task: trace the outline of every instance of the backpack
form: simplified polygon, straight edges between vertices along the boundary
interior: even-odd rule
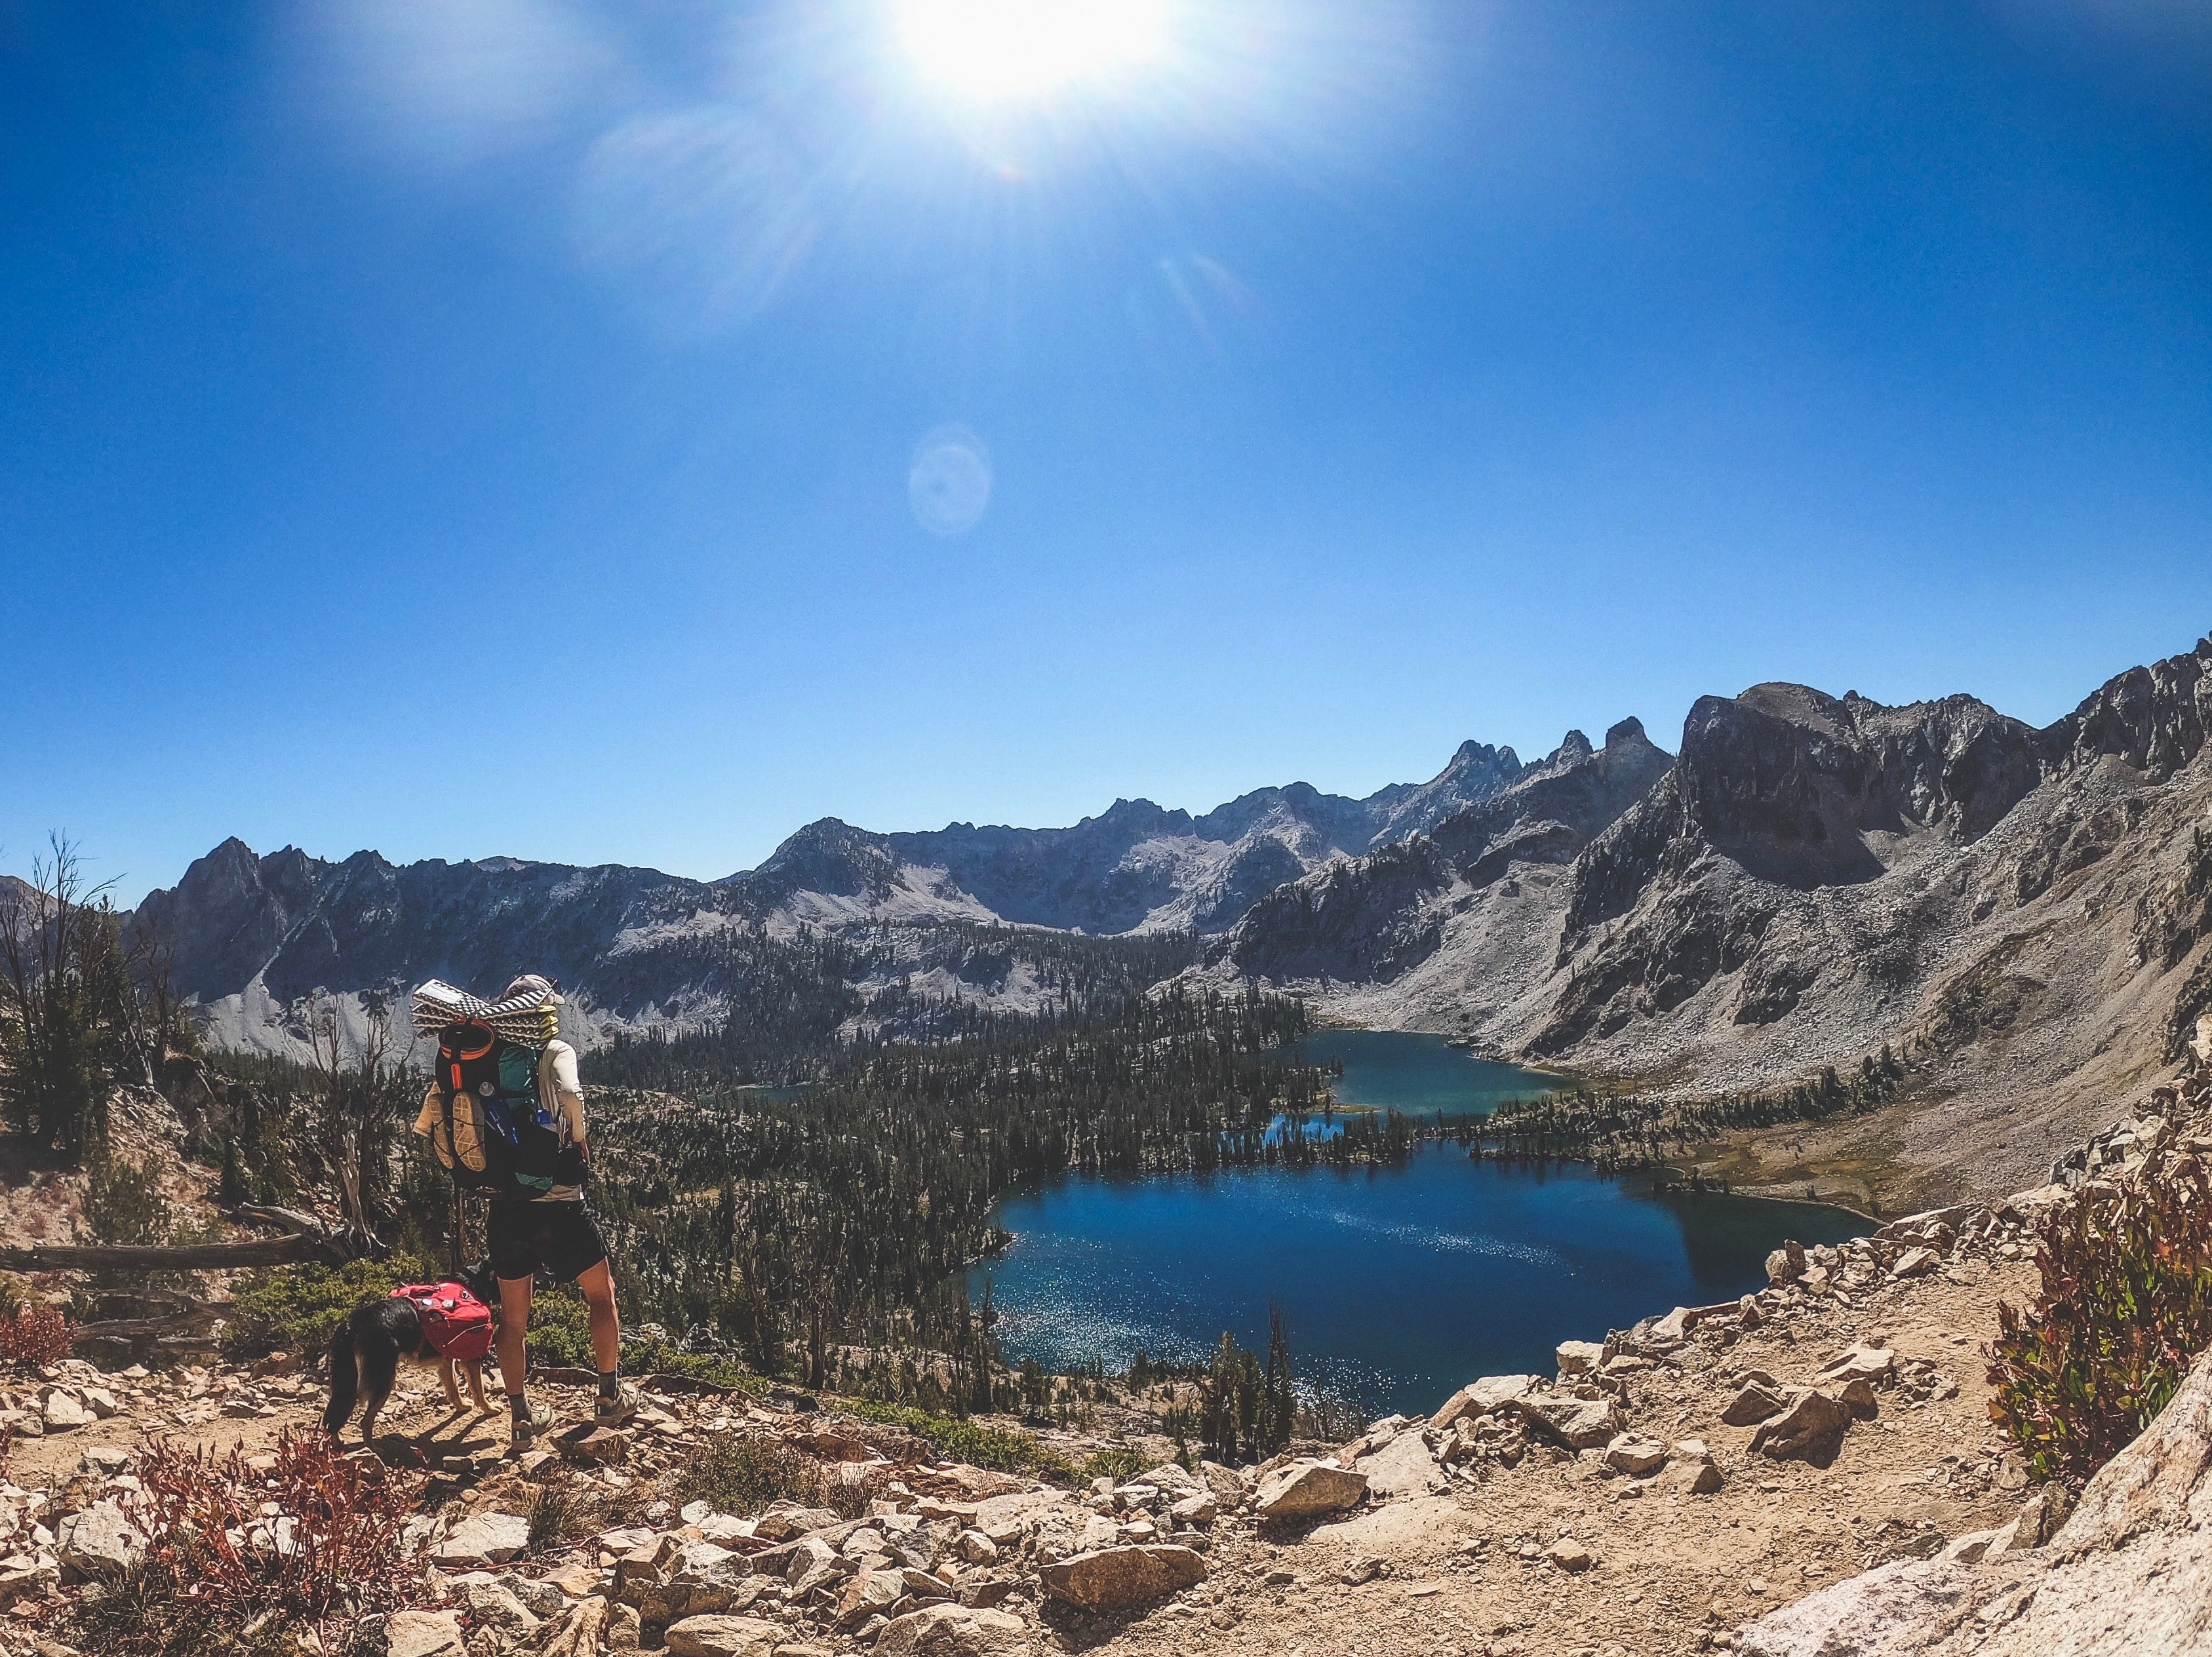
[[[406,1284],[391,1290],[391,1298],[409,1300],[418,1311],[425,1343],[437,1357],[457,1363],[480,1363],[490,1351],[494,1338],[493,1313],[489,1307],[463,1284],[451,1281],[433,1284]]]
[[[434,1151],[460,1187],[503,1199],[528,1199],[544,1196],[557,1186],[581,1186],[586,1171],[580,1146],[562,1144],[552,1110],[539,1095],[540,1049],[506,1038],[482,1020],[462,1019],[447,1026],[440,1035],[436,1071],[437,1116],[431,1135]]]

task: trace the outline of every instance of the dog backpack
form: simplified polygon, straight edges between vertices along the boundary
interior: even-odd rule
[[[410,1301],[419,1314],[425,1344],[439,1357],[458,1363],[480,1363],[490,1351],[494,1339],[493,1310],[463,1284],[451,1281],[438,1284],[403,1285],[392,1290],[392,1298]]]
[[[538,1049],[507,1038],[481,1020],[464,1019],[447,1026],[440,1035],[436,1077],[437,1114],[431,1137],[434,1154],[461,1187],[506,1200],[541,1197],[557,1186],[583,1184],[586,1168],[580,1148],[562,1144],[550,1102],[541,1098]]]

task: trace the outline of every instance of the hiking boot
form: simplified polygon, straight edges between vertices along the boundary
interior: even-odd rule
[[[516,1453],[526,1451],[532,1448],[537,1437],[550,1429],[553,1421],[553,1414],[550,1405],[541,1403],[531,1405],[527,1417],[513,1417],[511,1428],[511,1450]]]
[[[617,1396],[612,1399],[601,1396],[596,1399],[593,1410],[593,1425],[599,1427],[617,1427],[632,1417],[639,1406],[638,1398],[628,1386],[618,1384]]]

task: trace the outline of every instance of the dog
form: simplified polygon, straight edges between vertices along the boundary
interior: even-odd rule
[[[400,1357],[435,1366],[454,1414],[463,1410],[455,1370],[465,1371],[476,1413],[492,1413],[484,1396],[480,1363],[457,1363],[428,1348],[419,1308],[410,1299],[383,1296],[364,1302],[333,1332],[329,1350],[331,1399],[323,1417],[325,1430],[340,1441],[358,1399],[366,1398],[361,1435],[365,1444],[374,1441],[376,1418],[392,1393]],[[501,1300],[489,1261],[462,1269],[455,1279],[496,1312]]]

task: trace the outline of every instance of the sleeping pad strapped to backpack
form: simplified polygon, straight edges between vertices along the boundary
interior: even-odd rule
[[[437,1064],[440,1120],[431,1139],[440,1162],[452,1171],[458,1185],[501,1199],[531,1199],[544,1195],[557,1186],[581,1186],[586,1174],[580,1148],[562,1144],[551,1103],[540,1098],[539,1049],[502,1037],[487,1023],[469,1018],[450,1024],[441,1033]]]
[[[465,1285],[453,1281],[437,1284],[402,1285],[391,1291],[391,1298],[408,1300],[417,1308],[425,1344],[435,1356],[458,1363],[480,1362],[489,1353],[495,1338],[492,1309]]]

